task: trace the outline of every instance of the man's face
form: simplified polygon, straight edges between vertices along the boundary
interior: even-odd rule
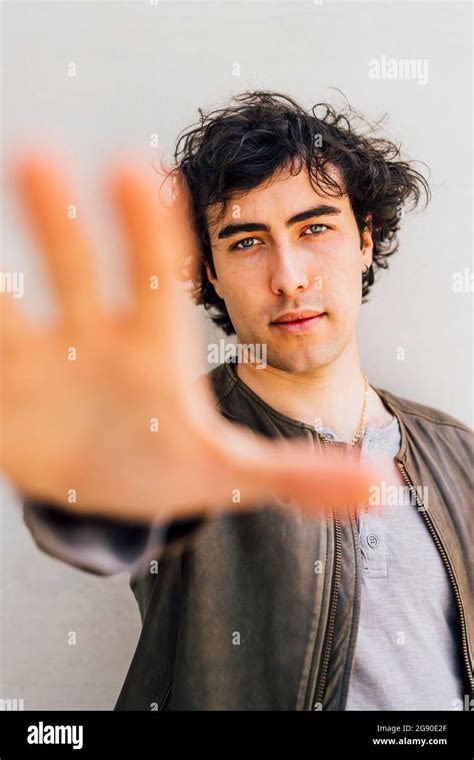
[[[298,373],[307,373],[333,362],[356,338],[356,326],[362,295],[362,270],[372,262],[372,241],[370,231],[365,232],[362,250],[359,232],[348,196],[332,197],[314,189],[305,168],[295,177],[279,171],[272,180],[244,194],[235,195],[229,204],[224,218],[216,223],[218,207],[210,207],[208,214],[209,231],[216,278],[207,267],[209,279],[225,303],[240,343],[267,344],[267,364],[281,370]],[[321,315],[314,318],[282,323],[278,321],[286,312],[311,311]],[[340,176],[333,169],[333,176],[339,180]]]

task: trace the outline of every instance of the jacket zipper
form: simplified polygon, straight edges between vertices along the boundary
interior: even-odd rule
[[[171,696],[172,684],[170,684],[166,692],[161,707],[158,709],[161,711],[169,711],[170,709]]]
[[[336,618],[336,614],[342,566],[342,553],[341,526],[338,512],[334,509],[333,514],[333,518],[335,533],[335,563],[332,594],[324,650],[316,692],[313,698],[311,710],[318,710],[318,705],[322,705],[326,685],[333,640]],[[323,444],[326,451],[330,451],[331,444],[322,439]]]
[[[412,493],[429,529],[444,563],[450,579],[454,592],[458,608],[461,626],[462,647],[464,662],[466,667],[471,693],[474,693],[474,679],[472,674],[467,644],[467,634],[466,623],[459,588],[449,559],[440,538],[422,501],[408,476],[404,466],[401,462],[397,461],[397,464],[406,483]]]

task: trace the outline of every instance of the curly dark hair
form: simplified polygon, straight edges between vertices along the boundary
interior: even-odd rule
[[[412,167],[412,162],[402,158],[399,146],[388,140],[377,137],[375,131],[383,119],[373,126],[349,106],[338,112],[328,103],[317,103],[309,113],[290,97],[277,92],[259,90],[235,95],[227,106],[206,112],[199,108],[200,121],[179,134],[175,147],[173,172],[180,172],[185,179],[189,192],[192,221],[201,249],[201,257],[192,280],[192,294],[195,302],[210,310],[213,322],[230,335],[235,332],[224,302],[216,293],[207,276],[205,264],[215,273],[206,212],[211,204],[222,203],[218,219],[222,219],[231,197],[236,193],[249,191],[272,177],[277,170],[287,168],[295,175],[306,166],[312,186],[334,197],[348,194],[361,238],[367,224],[371,225],[373,241],[373,269],[362,275],[362,302],[366,301],[375,270],[388,267],[387,258],[398,250],[397,233],[402,215],[408,205],[410,210],[417,206],[422,195],[429,201],[430,189],[424,176]],[[343,181],[343,188],[331,174],[331,167],[339,168]],[[354,121],[361,125],[358,131],[354,130]]]

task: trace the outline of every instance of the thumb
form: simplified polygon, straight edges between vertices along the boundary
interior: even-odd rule
[[[312,442],[299,440],[271,441],[254,438],[252,447],[246,446],[246,456],[240,456],[241,479],[244,486],[241,490],[240,506],[251,506],[263,502],[284,503],[288,506],[295,506],[310,515],[328,511],[334,508],[350,513],[363,504],[369,504],[370,489],[382,479],[382,474],[375,467],[362,464],[353,449],[333,449],[330,454],[315,452]]]

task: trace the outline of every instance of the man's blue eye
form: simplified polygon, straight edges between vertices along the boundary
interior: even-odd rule
[[[310,230],[313,228],[323,228],[322,232],[323,231],[328,228],[327,227],[327,226],[323,224],[315,224],[317,223],[310,225],[309,226],[305,232],[304,234],[306,234],[308,230]],[[318,234],[313,232],[312,234]]]
[[[248,249],[254,247],[253,245],[245,245],[246,243],[251,242],[257,240],[256,238],[250,237],[242,240],[237,243],[233,246],[232,245],[232,249]]]

